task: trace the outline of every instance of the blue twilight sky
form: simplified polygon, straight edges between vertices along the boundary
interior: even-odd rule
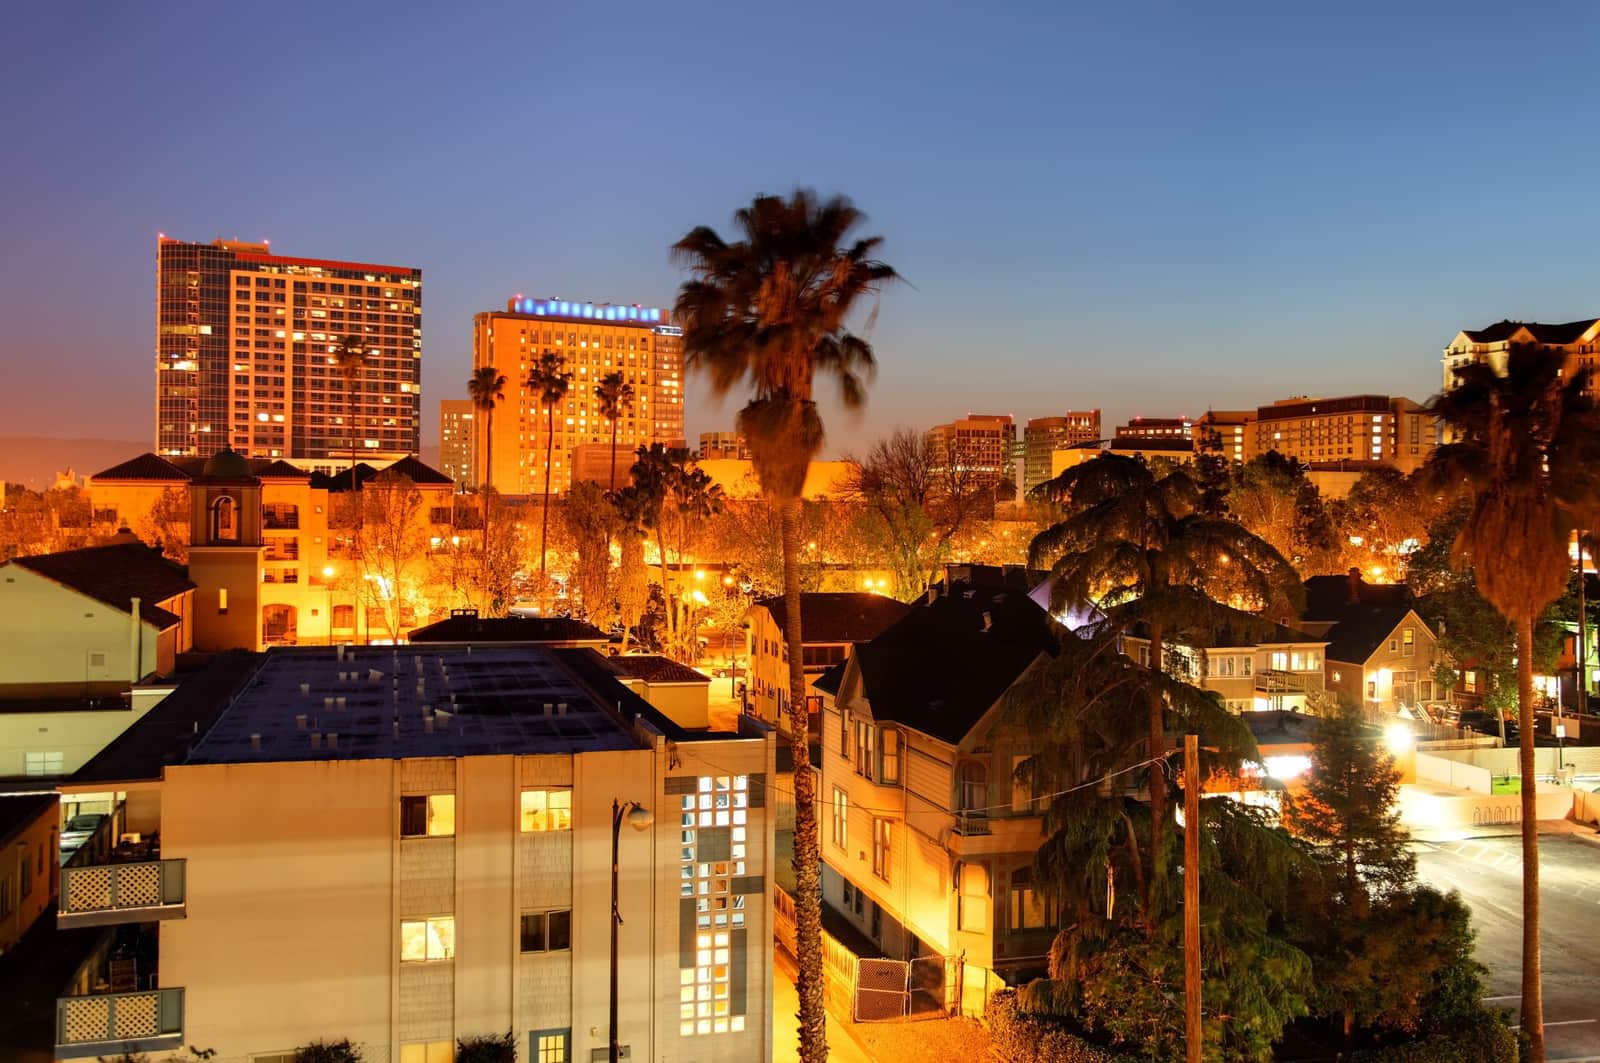
[[[0,433],[142,438],[151,436],[155,236],[268,238],[281,254],[415,265],[424,269],[424,445],[435,445],[437,400],[465,390],[471,315],[518,293],[670,306],[678,279],[667,246],[698,222],[721,226],[751,194],[803,185],[851,194],[909,283],[886,293],[873,336],[883,365],[864,419],[829,414],[834,449],[858,449],[897,424],[927,425],[972,410],[1035,416],[1099,405],[1109,420],[1254,405],[1289,395],[1373,391],[1427,398],[1438,385],[1438,351],[1457,330],[1507,318],[1566,320],[1600,313],[1593,234],[1600,230],[1600,83],[1591,54],[1600,12],[1593,4],[912,3],[703,4],[163,3],[12,4],[0,50],[4,257],[0,261]],[[689,435],[730,424],[736,400],[717,405],[690,379]]]

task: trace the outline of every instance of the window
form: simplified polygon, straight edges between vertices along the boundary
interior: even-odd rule
[[[453,916],[442,916],[418,920],[405,920],[401,922],[401,963],[449,960],[454,957],[454,935],[455,929]]]
[[[20,876],[19,899],[25,899],[31,894],[32,886],[33,871],[31,862],[25,858],[20,861]]]
[[[529,790],[521,792],[521,832],[544,832],[569,830],[571,825],[571,789],[553,789]]]
[[[850,710],[841,708],[840,713],[841,724],[840,731],[840,752],[842,757],[848,761],[852,759],[851,736],[851,725]]]
[[[1253,657],[1249,656],[1245,656],[1241,658],[1241,669],[1239,674],[1243,676],[1249,676],[1252,674],[1253,662]]]
[[[521,951],[525,953],[567,950],[571,948],[571,910],[557,911],[523,913],[521,917]]]
[[[445,1040],[425,1043],[402,1044],[399,1063],[452,1063],[454,1045],[452,1041]]]
[[[402,796],[401,801],[401,837],[450,836],[454,834],[454,794],[436,794],[430,795]]]
[[[1010,902],[1011,926],[1013,930],[1041,929],[1050,925],[1053,921],[1052,907],[1033,883],[1031,868],[1022,868],[1011,872]]]
[[[1415,633],[1414,628],[1407,627],[1402,630],[1402,636],[1401,640],[1402,648],[1402,655],[1407,656],[1413,656],[1415,649]]]
[[[1270,668],[1274,670],[1284,671],[1289,669],[1289,654],[1285,651],[1274,651],[1270,653]]]
[[[1212,659],[1212,666],[1213,674],[1219,677],[1229,677],[1234,676],[1235,658],[1231,656],[1219,656]]]
[[[844,909],[848,912],[852,912],[859,917],[863,912],[866,899],[862,891],[848,880],[844,880],[842,893]]]
[[[898,784],[900,780],[900,756],[898,730],[886,728],[881,731],[881,756],[878,782],[888,784]]]
[[[875,765],[876,728],[870,721],[855,721],[855,768],[858,774],[871,779]]]
[[[984,865],[975,863],[962,863],[958,870],[958,929],[965,931],[983,932],[989,928],[989,871]]]
[[[847,793],[836,786],[833,790],[832,823],[832,840],[834,844],[842,849],[847,848],[848,842],[847,834],[849,801]]]
[[[64,754],[60,752],[26,752],[24,760],[25,774],[32,777],[51,776],[64,774]]]
[[[873,821],[873,874],[887,883],[890,879],[890,863],[892,851],[892,820],[876,818]]]
[[[570,1044],[571,1033],[570,1029],[535,1030],[530,1033],[529,1058],[531,1063],[571,1063]]]
[[[1476,670],[1466,670],[1463,674],[1462,686],[1465,692],[1473,693],[1478,691],[1478,679]]]

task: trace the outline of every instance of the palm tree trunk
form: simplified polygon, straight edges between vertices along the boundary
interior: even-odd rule
[[[1533,616],[1525,615],[1517,619],[1517,644],[1519,715],[1519,763],[1521,778],[1521,813],[1523,906],[1522,985],[1520,1025],[1529,1047],[1526,1059],[1536,1063],[1544,1063],[1545,1057],[1542,1004],[1539,877],[1535,757],[1536,721],[1533,702]]]
[[[349,433],[350,449],[349,466],[351,474],[351,490],[355,489],[354,467],[356,452],[355,419],[355,401],[354,388],[355,382],[353,378],[346,378],[347,432]]]
[[[544,595],[547,566],[547,548],[548,522],[550,503],[553,451],[554,404],[550,404],[547,437],[547,454],[542,513],[541,544],[541,562],[540,567],[541,583],[540,594]]]
[[[785,640],[790,665],[788,719],[793,766],[795,829],[792,864],[795,877],[798,1018],[799,1022],[799,1057],[802,1063],[823,1063],[827,1058],[825,998],[821,929],[820,849],[817,828],[815,781],[809,758],[808,723],[803,663],[799,558],[801,531],[801,500],[788,498],[781,503],[781,538],[785,603]]]
[[[486,486],[491,483],[492,471],[492,426],[493,408],[491,404],[485,411],[484,455],[483,466],[479,480],[481,485]]]
[[[1163,878],[1167,860],[1163,847],[1166,826],[1167,784],[1164,762],[1151,765],[1148,775],[1151,822],[1151,878],[1157,883]],[[1166,740],[1164,697],[1158,689],[1152,689],[1148,701],[1150,753],[1151,758],[1164,757]],[[1162,673],[1164,646],[1164,632],[1162,623],[1151,621],[1150,626],[1150,665],[1158,674]]]
[[[618,427],[616,422],[613,418],[612,423],[612,434],[610,456],[610,462],[609,483],[608,490],[615,491],[616,453],[616,447],[618,432]]]
[[[663,602],[665,613],[666,629],[665,646],[670,656],[674,642],[674,614],[673,601],[668,582],[668,567],[663,525],[665,521],[665,502],[656,522],[656,533]]]

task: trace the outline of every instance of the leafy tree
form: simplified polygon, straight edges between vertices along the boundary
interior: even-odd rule
[[[1594,514],[1600,465],[1600,421],[1587,391],[1591,375],[1587,366],[1569,372],[1563,352],[1521,345],[1508,352],[1503,372],[1483,362],[1456,369],[1456,387],[1435,398],[1429,408],[1449,426],[1453,441],[1436,449],[1429,459],[1430,481],[1448,490],[1463,491],[1471,501],[1470,515],[1455,539],[1453,559],[1457,565],[1472,565],[1479,592],[1515,627],[1517,649],[1523,856],[1523,918],[1522,1027],[1535,1063],[1544,1059],[1539,919],[1537,814],[1534,748],[1534,625],[1567,586],[1570,566],[1568,544]]]
[[[604,375],[594,390],[600,414],[606,418],[611,428],[610,472],[607,490],[616,490],[616,451],[620,417],[625,410],[632,408],[635,392],[632,384],[627,382],[622,371],[618,370]]]
[[[474,408],[483,414],[484,424],[484,455],[480,470],[479,482],[486,485],[492,483],[492,423],[496,405],[504,399],[504,390],[508,379],[493,367],[488,365],[476,368],[468,383],[468,394]]]
[[[892,268],[877,258],[881,238],[849,239],[863,217],[843,196],[820,201],[810,192],[797,190],[789,199],[760,195],[734,215],[739,238],[730,243],[709,227],[699,226],[678,241],[673,250],[690,271],[674,307],[681,324],[686,365],[709,375],[713,393],[722,396],[748,380],[752,396],[737,416],[737,429],[748,441],[763,496],[780,508],[784,564],[788,650],[791,661],[802,657],[799,563],[802,488],[809,463],[820,450],[824,432],[812,389],[818,373],[836,378],[846,407],[860,407],[865,401],[865,376],[873,367],[872,347],[848,325],[857,308],[897,276]],[[792,669],[789,732],[794,751],[796,905],[800,1060],[815,1063],[826,1058],[820,895],[820,853],[817,836],[814,781],[809,763],[804,673]]]
[[[513,1032],[509,1031],[502,1035],[484,1035],[458,1038],[454,1063],[517,1063],[517,1040]]]
[[[361,574],[361,585],[355,588],[369,604],[380,609],[390,638],[397,641],[405,624],[408,603],[416,599],[416,584],[426,559],[428,547],[421,494],[409,477],[384,471],[368,479],[358,489],[347,492],[343,506],[353,515],[348,522],[353,529],[352,543]]]
[[[573,374],[565,368],[565,361],[561,354],[545,350],[530,368],[525,386],[547,410],[546,456],[541,527],[540,578],[543,583],[547,576],[549,511],[550,507],[555,418],[558,405],[568,392]]]
[[[331,359],[336,370],[343,379],[350,455],[349,460],[352,477],[357,453],[357,427],[356,406],[361,375],[367,364],[369,356],[368,350],[361,337],[354,335],[345,335],[332,350]]]
[[[1247,633],[1260,622],[1222,601],[1249,609],[1296,615],[1303,590],[1298,576],[1277,550],[1236,523],[1200,512],[1201,490],[1188,472],[1177,465],[1159,475],[1141,460],[1108,454],[1071,468],[1036,489],[1039,496],[1063,506],[1063,519],[1037,536],[1030,545],[1030,564],[1051,567],[1053,608],[1098,609],[1114,629],[1129,634],[1137,627],[1149,637],[1151,668],[1163,668],[1168,637],[1195,642],[1226,626]],[[1166,777],[1160,769],[1149,773],[1154,878],[1162,877],[1165,864]],[[1151,686],[1147,704],[1148,746],[1153,758],[1167,755],[1168,706],[1158,687]]]
[[[153,503],[143,518],[134,529],[141,540],[152,545],[160,545],[165,557],[180,564],[187,564],[191,516],[188,492],[181,488],[167,488]]]
[[[650,504],[636,485],[630,485],[608,495],[616,514],[616,533],[619,550],[619,565],[617,575],[617,611],[624,631],[622,649],[626,653],[631,633],[640,625],[649,601],[649,586],[643,548],[645,534],[645,512]]]
[[[346,1038],[335,1041],[316,1041],[300,1047],[295,1050],[292,1063],[362,1063],[363,1056],[358,1046]]]
[[[595,623],[603,624],[609,621],[613,599],[611,591],[611,540],[617,532],[618,518],[616,508],[597,484],[586,482],[573,483],[562,508],[563,519],[575,547],[574,581],[582,613]]]

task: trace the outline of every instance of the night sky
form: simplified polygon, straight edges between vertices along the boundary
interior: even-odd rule
[[[909,283],[886,293],[873,335],[883,365],[864,419],[828,412],[833,449],[858,449],[898,424],[925,426],[972,410],[1034,416],[1099,405],[1109,420],[1251,406],[1291,395],[1385,391],[1424,400],[1438,387],[1440,348],[1459,330],[1506,318],[1564,320],[1600,314],[1595,245],[1600,219],[1600,82],[1591,53],[1600,10],[1588,4],[1337,4],[1338,16],[1295,14],[1296,4],[937,4],[904,2],[698,5],[188,4],[11,4],[1,45],[4,255],[0,278],[0,433],[149,439],[152,429],[154,256],[157,231],[190,240],[269,238],[278,253],[420,266],[424,271],[424,446],[437,444],[436,400],[465,392],[472,314],[519,294],[669,306],[679,277],[666,248],[695,223],[718,225],[753,194],[805,185],[852,195]],[[690,379],[689,435],[730,424],[737,401],[718,406]]]

